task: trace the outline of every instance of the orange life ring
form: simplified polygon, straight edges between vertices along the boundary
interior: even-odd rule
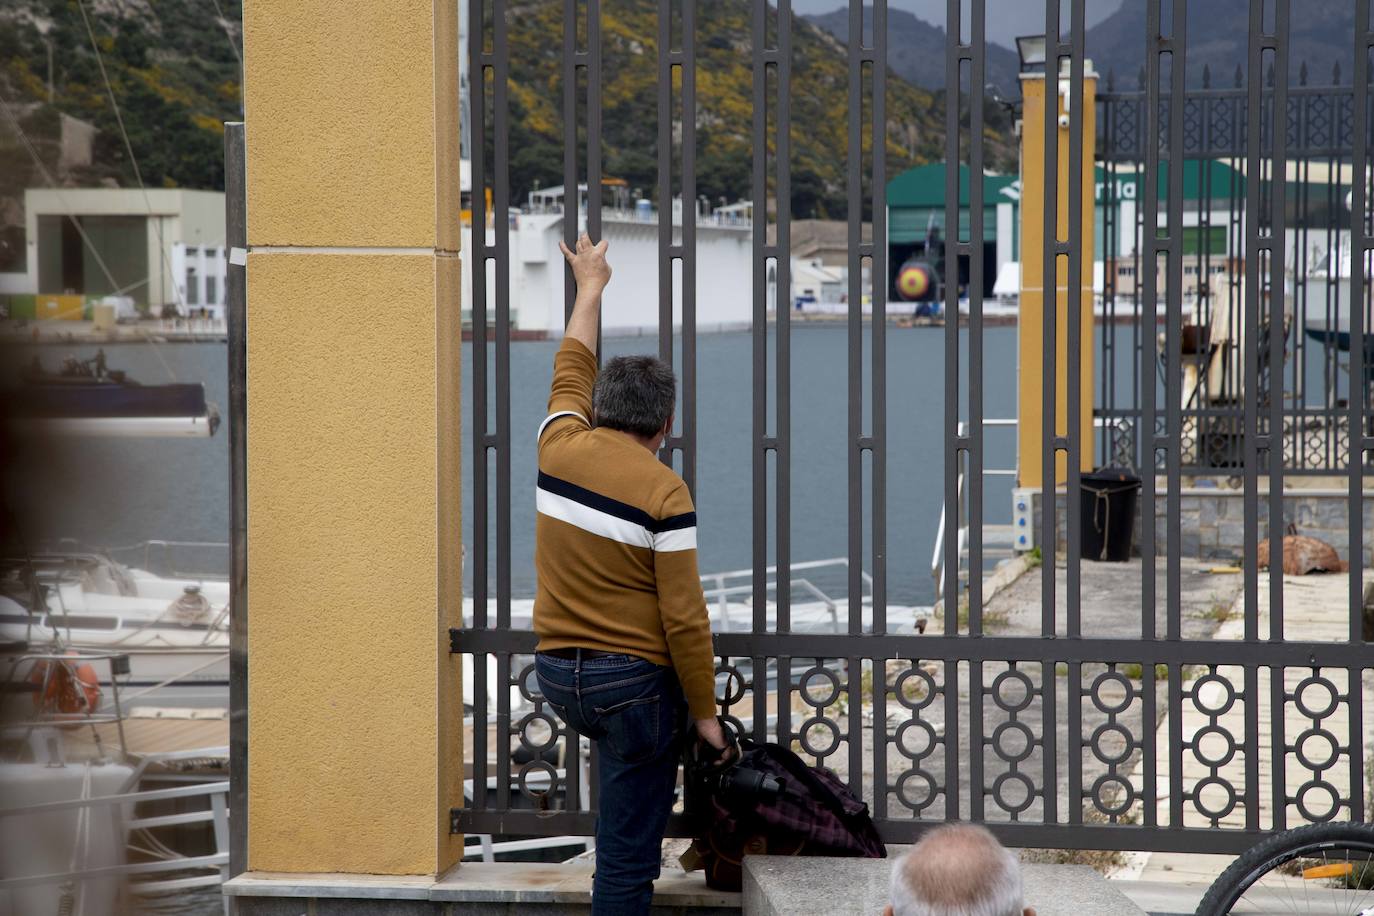
[[[67,714],[94,713],[99,707],[101,692],[98,675],[90,663],[76,664],[64,661],[43,660],[36,663],[28,679],[30,683],[39,688],[34,697],[35,708],[41,711],[54,711]]]

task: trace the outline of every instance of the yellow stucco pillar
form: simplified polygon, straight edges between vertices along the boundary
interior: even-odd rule
[[[435,875],[458,861],[461,839],[450,837],[448,812],[462,799],[461,680],[458,659],[447,654],[447,631],[461,614],[459,470],[459,212],[457,7],[453,0],[249,0],[244,4],[247,209],[247,496],[249,637],[248,867],[251,871]]]
[[[1068,259],[1059,257],[1055,279],[1056,327],[1055,378],[1045,377],[1044,342],[1045,289],[1044,276],[1045,136],[1046,79],[1043,74],[1029,74],[1022,78],[1023,122],[1021,141],[1022,182],[1020,214],[1021,289],[1018,328],[1019,381],[1018,388],[1018,477],[1021,487],[1040,487],[1043,483],[1043,386],[1055,384],[1056,436],[1067,436],[1068,366],[1073,358],[1080,366],[1080,463],[1083,470],[1093,469],[1095,442],[1093,431],[1095,334],[1093,304],[1094,224],[1095,75],[1084,73],[1082,109],[1083,174],[1077,176],[1082,192],[1081,264],[1079,314],[1082,329],[1079,353],[1071,355],[1068,350]],[[1057,144],[1057,217],[1060,237],[1069,237],[1070,130],[1060,126]],[[1064,484],[1067,472],[1066,455],[1061,451],[1056,460],[1055,483]],[[1064,114],[1063,95],[1055,91],[1054,101],[1058,114]]]

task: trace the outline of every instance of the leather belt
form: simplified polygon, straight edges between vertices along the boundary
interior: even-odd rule
[[[596,649],[576,647],[565,647],[547,650],[543,650],[542,654],[569,660],[576,660],[580,654],[581,658],[586,659],[626,654],[619,652],[610,652]]]

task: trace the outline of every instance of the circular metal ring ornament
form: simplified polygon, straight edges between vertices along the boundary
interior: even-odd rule
[[[1340,806],[1340,796],[1335,787],[1323,780],[1312,780],[1299,787],[1296,798],[1296,805],[1299,811],[1305,819],[1311,822],[1321,822],[1329,820],[1335,816]],[[1324,813],[1317,814],[1309,806],[1307,800],[1308,794],[1314,791],[1326,792],[1329,797],[1329,803]]]
[[[1097,727],[1091,735],[1090,742],[1093,753],[1099,761],[1110,766],[1122,764],[1128,759],[1135,748],[1133,739],[1128,730],[1121,723],[1107,722]],[[1122,749],[1119,755],[1109,755],[1104,748],[1103,739],[1109,734],[1121,735]]]
[[[838,677],[833,671],[820,665],[816,665],[807,670],[801,677],[799,683],[799,691],[807,704],[819,709],[833,704],[839,695],[841,689]],[[830,693],[822,699],[812,697],[810,681],[814,677],[822,677],[830,681]]]
[[[1192,752],[1196,759],[1211,768],[1218,769],[1229,764],[1237,752],[1238,746],[1234,736],[1227,730],[1217,725],[1209,724],[1195,732],[1192,742]],[[1214,735],[1225,741],[1226,751],[1218,757],[1210,757],[1204,752],[1202,743],[1203,739]]]
[[[1118,714],[1125,711],[1131,704],[1134,692],[1129,679],[1119,671],[1110,670],[1101,672],[1093,681],[1090,688],[1091,699],[1095,707],[1107,715]],[[1123,697],[1120,705],[1110,705],[1103,698],[1102,689],[1104,685],[1114,682],[1122,685]]]
[[[542,690],[539,689],[535,666],[531,664],[524,667],[519,673],[516,685],[521,696],[526,700],[532,703],[543,698]]]
[[[914,812],[918,814],[932,803],[936,794],[936,785],[932,776],[922,769],[914,768],[903,773],[897,781],[894,787],[898,798],[901,803]],[[910,790],[911,781],[920,779],[925,785],[923,796],[918,800],[912,800]]]
[[[1009,669],[1000,673],[994,680],[991,686],[993,699],[996,705],[1003,710],[1010,713],[1018,712],[1029,707],[1033,700],[1034,686],[1030,678],[1023,672],[1018,669]],[[1024,692],[1018,704],[1014,705],[1004,697],[1004,687],[1010,681],[1018,681],[1024,686]]]
[[[1011,763],[1019,762],[1028,758],[1034,750],[1035,744],[1034,737],[1031,731],[1024,723],[1017,721],[1006,721],[997,726],[992,735],[993,748],[1000,758]],[[1012,732],[1016,732],[1022,736],[1024,745],[1020,753],[1012,753],[1003,746],[1007,735]]]
[[[1018,814],[1028,809],[1035,798],[1035,788],[1030,778],[1021,772],[1007,771],[998,776],[993,785],[993,795],[998,805],[1009,813]],[[1004,796],[1004,791],[1007,783],[1012,780],[1019,782],[1025,789],[1025,797],[1019,805],[1010,805]]]
[[[1311,770],[1319,772],[1333,766],[1339,756],[1341,748],[1335,735],[1325,729],[1317,727],[1312,727],[1301,733],[1295,741],[1295,754],[1302,765]],[[1326,741],[1329,747],[1329,753],[1324,761],[1315,761],[1311,759],[1305,746],[1314,739],[1318,739]]]
[[[1213,717],[1224,715],[1233,707],[1237,699],[1234,686],[1227,680],[1213,671],[1199,678],[1194,682],[1191,693],[1194,706],[1200,712]],[[1220,685],[1225,695],[1225,700],[1221,705],[1214,707],[1203,704],[1202,693],[1205,687],[1213,683]]]
[[[1311,675],[1298,684],[1294,692],[1294,698],[1297,708],[1306,716],[1316,721],[1326,717],[1335,711],[1339,703],[1339,694],[1334,685],[1326,679],[1317,675]],[[1305,693],[1314,687],[1328,691],[1329,699],[1327,705],[1319,710],[1310,709],[1304,697]]]
[[[1135,790],[1128,781],[1119,775],[1108,773],[1098,778],[1094,783],[1091,789],[1093,804],[1101,813],[1110,817],[1119,817],[1127,812],[1135,800]],[[1121,790],[1117,794],[1118,804],[1109,806],[1104,801],[1104,790],[1111,785],[1119,786]]]
[[[803,723],[798,733],[799,740],[805,751],[815,757],[824,757],[834,752],[840,744],[840,733],[837,725],[832,721],[821,716],[814,716]],[[831,742],[829,746],[822,750],[815,749],[811,744],[810,735],[813,728],[823,727],[829,730],[831,737]]]
[[[520,744],[527,749],[537,753],[550,749],[555,746],[559,738],[559,726],[548,713],[537,711],[528,714],[521,719],[517,727]],[[530,738],[530,727],[537,722],[544,722],[548,729],[548,737],[546,741],[537,744]]]
[[[1210,819],[1219,820],[1229,815],[1235,808],[1237,804],[1237,797],[1235,789],[1230,783],[1216,776],[1209,776],[1196,783],[1193,793],[1193,802],[1196,810]],[[1219,809],[1210,809],[1203,802],[1203,792],[1210,785],[1220,786],[1227,793],[1227,802],[1225,806]]]
[[[528,798],[537,802],[553,794],[558,785],[557,771],[553,765],[543,760],[535,760],[521,767],[518,778],[518,786],[521,793]],[[532,788],[530,784],[530,776],[537,770],[546,775],[548,782],[547,787],[540,789]]]
[[[899,704],[912,711],[917,711],[926,707],[933,701],[936,691],[934,681],[930,674],[919,667],[912,667],[902,673],[895,683],[894,690]],[[909,678],[916,678],[923,682],[925,686],[924,695],[915,699],[910,699],[906,696],[905,685]]]
[[[901,723],[894,736],[893,740],[902,755],[914,761],[922,759],[932,752],[937,742],[937,737],[933,728],[928,722],[917,718],[913,718]],[[926,735],[926,742],[923,749],[919,751],[910,751],[906,745],[905,741],[908,730],[918,728]]]
[[[732,665],[724,665],[717,668],[716,675],[724,673],[726,677],[724,687],[726,693],[722,696],[716,696],[717,705],[728,706],[737,704],[744,696],[746,689],[745,680],[736,667]],[[732,692],[732,688],[737,682],[739,690]]]

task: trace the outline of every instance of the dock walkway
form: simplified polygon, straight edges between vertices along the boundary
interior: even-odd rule
[[[1195,749],[1183,755],[1183,784],[1191,787],[1214,775],[1239,787],[1244,785],[1244,760],[1240,750],[1245,740],[1244,705],[1240,700],[1214,715],[1205,710],[1221,710],[1227,706],[1227,686],[1217,680],[1202,685],[1194,700],[1183,704],[1182,737],[1187,744],[1203,736]],[[1348,638],[1348,578],[1343,574],[1284,577],[1284,628],[1287,639],[1340,642]],[[1168,853],[1137,855],[1132,866],[1116,877],[1145,881],[1190,884],[1205,888],[1234,859],[1230,856]],[[1342,796],[1350,795],[1350,762],[1338,754],[1330,767],[1317,772],[1305,766],[1295,753],[1285,755],[1284,782],[1288,798],[1302,797],[1311,814],[1322,815],[1330,806],[1329,791],[1309,783],[1318,778]],[[1333,707],[1320,720],[1320,726],[1338,737],[1349,733],[1348,707],[1318,682],[1305,683],[1313,672],[1309,668],[1287,668],[1284,672],[1284,692],[1297,696],[1314,713]],[[1267,672],[1259,672],[1259,822],[1265,828],[1274,823],[1272,725],[1267,714],[1271,689]],[[1309,762],[1322,763],[1327,759],[1329,743],[1312,731],[1315,722],[1292,701],[1284,705],[1283,734],[1288,745],[1300,744]],[[1215,781],[1204,788],[1196,800],[1183,800],[1183,824],[1188,827],[1210,828],[1212,821],[1200,808],[1221,812],[1228,803],[1228,791]],[[1158,770],[1157,817],[1161,825],[1170,821],[1169,721],[1163,718],[1158,728]],[[1363,733],[1367,749],[1374,731],[1374,685],[1368,676],[1354,687],[1363,692]],[[1238,640],[1243,637],[1244,623],[1239,594],[1233,612],[1214,634],[1215,640]],[[1267,574],[1259,580],[1260,633],[1268,632],[1269,584]],[[1219,819],[1223,828],[1243,828],[1247,812],[1241,802]],[[1216,726],[1233,736],[1239,746],[1236,755],[1215,770],[1202,759],[1223,760],[1227,750],[1226,738],[1211,726]],[[1343,671],[1320,672],[1341,694],[1350,689]],[[1216,673],[1229,683],[1244,684],[1240,667],[1221,666]],[[1307,821],[1295,804],[1287,806],[1287,823],[1294,827]],[[1374,586],[1374,570],[1364,570],[1366,596]],[[1139,765],[1131,778],[1138,792],[1144,785]]]

